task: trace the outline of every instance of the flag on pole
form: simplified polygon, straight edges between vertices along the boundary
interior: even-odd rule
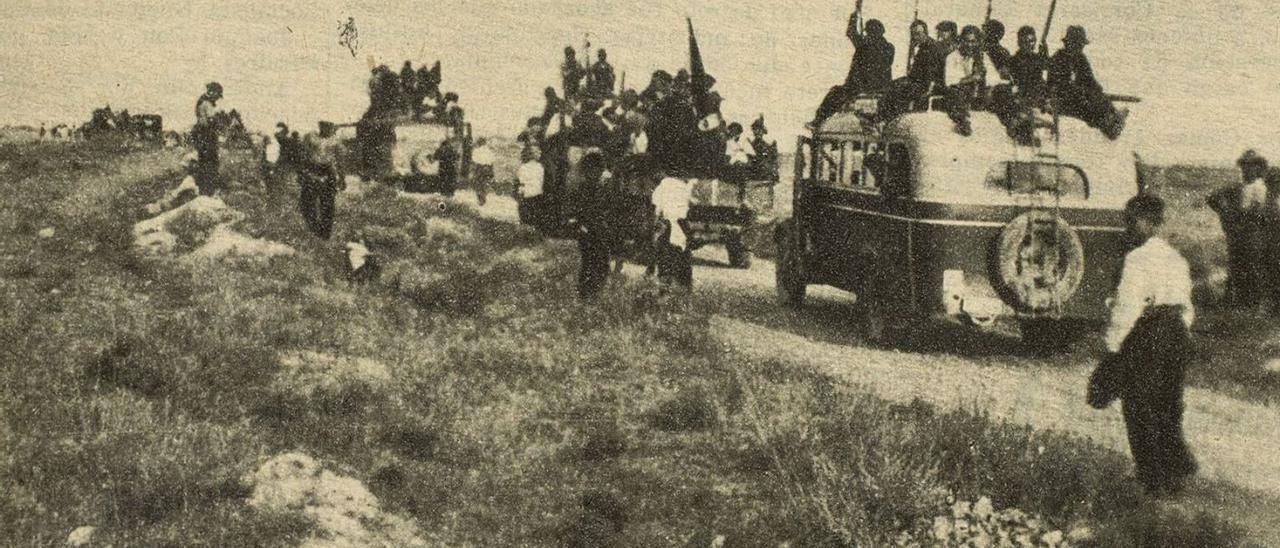
[[[705,69],[691,19],[687,17],[689,37],[690,70],[693,105],[700,119],[708,115],[707,94],[710,86],[708,85],[709,79]]]

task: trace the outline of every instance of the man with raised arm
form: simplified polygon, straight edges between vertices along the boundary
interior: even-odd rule
[[[866,22],[865,31],[857,25],[859,14],[855,12],[850,18],[846,34],[855,49],[850,68],[843,85],[833,87],[820,106],[813,122],[816,127],[843,105],[860,94],[880,91],[887,87],[892,80],[892,67],[896,53],[894,46],[884,38],[885,28],[879,20],[873,19]]]

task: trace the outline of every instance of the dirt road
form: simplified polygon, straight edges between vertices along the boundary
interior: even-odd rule
[[[943,409],[986,409],[994,419],[1071,433],[1126,454],[1128,446],[1118,404],[1099,412],[1084,404],[1084,390],[1095,357],[1089,351],[1043,360],[1011,356],[995,359],[943,352],[915,353],[824,340],[831,331],[852,331],[856,328],[833,321],[813,329],[813,317],[774,308],[773,263],[758,258],[748,270],[727,269],[723,250],[716,245],[696,253],[694,278],[697,288],[730,294],[735,303],[722,309],[712,323],[720,337],[738,351],[760,359],[778,357],[780,350],[791,363],[807,365],[871,390],[885,399],[906,402],[918,397]],[[1258,493],[1259,497],[1236,501],[1205,484],[1192,487],[1184,503],[1194,507],[1211,508],[1248,525],[1257,542],[1280,545],[1280,409],[1238,400],[1208,390],[1192,388],[1186,391],[1185,433],[1200,463],[1202,478],[1222,480]],[[848,308],[853,299],[849,295],[827,287],[811,287],[807,297],[811,309]],[[515,221],[515,204],[508,198],[492,198],[479,211],[486,217]],[[463,192],[457,199],[475,206],[474,195]],[[625,272],[639,276],[641,268],[629,265]]]

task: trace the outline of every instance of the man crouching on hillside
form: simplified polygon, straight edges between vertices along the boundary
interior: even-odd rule
[[[1120,398],[1137,478],[1152,496],[1170,496],[1180,492],[1186,479],[1195,473],[1197,466],[1183,436],[1183,384],[1190,348],[1189,328],[1196,316],[1191,300],[1191,284],[1188,262],[1158,234],[1164,220],[1164,204],[1158,197],[1141,195],[1128,201],[1125,212],[1129,232],[1140,245],[1126,256],[1105,342],[1109,353],[1091,380],[1089,403],[1098,408],[1104,407],[1115,397]]]

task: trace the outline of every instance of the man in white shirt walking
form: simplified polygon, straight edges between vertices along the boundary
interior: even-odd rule
[[[1174,495],[1181,491],[1186,480],[1196,472],[1197,465],[1184,439],[1182,428],[1184,375],[1191,349],[1189,329],[1196,315],[1191,300],[1191,279],[1187,261],[1158,234],[1164,219],[1164,203],[1156,196],[1140,195],[1130,200],[1126,207],[1126,219],[1130,232],[1142,244],[1126,256],[1122,273],[1105,338],[1108,355],[1090,381],[1090,404],[1098,408],[1104,408],[1112,398],[1120,398],[1137,477],[1150,495],[1160,497]]]

